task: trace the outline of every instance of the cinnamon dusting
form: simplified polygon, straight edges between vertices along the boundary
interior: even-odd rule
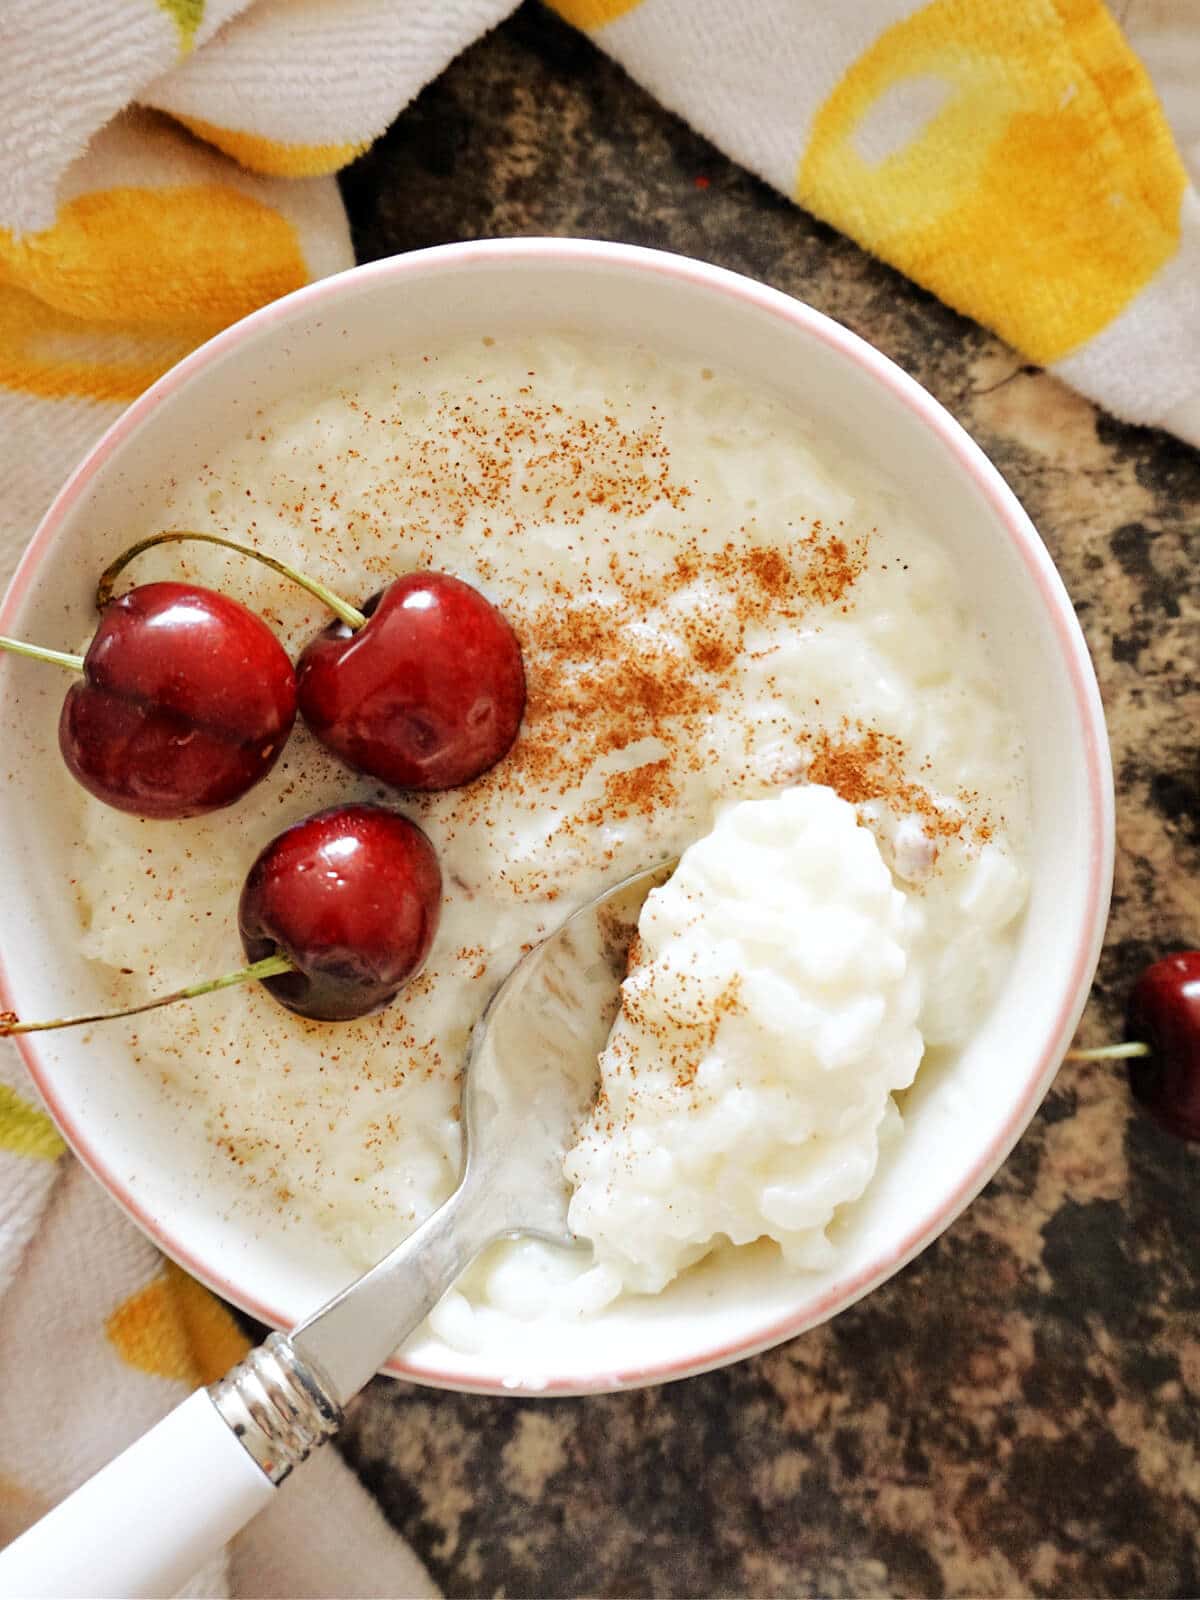
[[[655,1043],[655,1068],[665,1066],[674,1087],[681,1091],[694,1086],[699,1068],[714,1044],[724,1018],[741,1010],[741,977],[735,974],[716,996],[703,996],[694,1017],[687,1019],[674,1015],[670,1021],[658,1020],[646,1006],[638,985],[626,986],[622,994],[622,1007],[626,1026],[650,1037]],[[642,1044],[632,1042],[626,1033],[620,1030],[610,1039],[608,1072],[636,1079]],[[693,981],[687,973],[671,972],[668,979],[684,997]],[[630,1088],[626,1117],[632,1116],[637,1089]],[[599,1100],[593,1126],[605,1126]],[[612,1132],[614,1126],[610,1114],[606,1132]]]
[[[595,580],[586,573],[575,589],[551,579],[549,601],[539,606],[509,608],[525,657],[529,696],[521,736],[509,756],[470,791],[481,804],[499,787],[521,794],[531,785],[555,788],[563,796],[583,782],[595,761],[645,740],[665,753],[605,778],[603,800],[563,826],[569,829],[649,815],[678,798],[680,776],[702,765],[701,747],[710,723],[740,703],[739,675],[749,630],[798,620],[835,601],[846,606],[867,559],[867,537],[849,538],[814,521],[777,547],[762,546],[746,526],[714,552],[689,536],[664,571],[621,549],[610,549]]]
[[[981,844],[992,837],[991,819],[978,813],[978,795],[961,791],[953,808],[941,803],[930,789],[911,777],[912,763],[902,739],[843,717],[836,736],[823,730],[800,734],[801,744],[809,754],[804,776],[808,782],[825,785],[853,806],[879,801],[896,815],[917,815],[926,834],[935,841],[945,841],[969,833]]]

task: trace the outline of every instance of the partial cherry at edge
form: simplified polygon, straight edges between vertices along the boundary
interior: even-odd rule
[[[1128,1060],[1129,1081],[1134,1095],[1165,1129],[1189,1141],[1200,1141],[1200,951],[1187,951],[1166,956],[1143,971],[1131,991],[1126,1016],[1126,1038],[1148,1044],[1148,1053]]]

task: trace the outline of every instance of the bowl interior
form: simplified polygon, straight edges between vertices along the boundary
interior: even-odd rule
[[[994,1171],[1036,1108],[1078,1019],[1097,958],[1111,871],[1111,779],[1096,684],[1066,595],[1034,531],[983,457],[931,398],[861,341],[792,301],[713,268],[619,247],[531,241],[441,249],[374,265],[300,292],[212,342],[137,403],[64,491],[39,533],[0,612],[2,630],[70,649],[89,632],[94,576],[116,551],[153,527],[162,488],[198,468],[217,442],[248,427],[256,410],[374,357],[410,358],[455,338],[554,329],[690,355],[776,391],[836,440],[868,454],[952,555],[1026,733],[1032,779],[1032,893],[1011,972],[982,1026],[951,1071],[919,1077],[906,1111],[907,1132],[861,1205],[841,1225],[843,1253],[836,1271],[797,1278],[784,1274],[772,1249],[752,1249],[690,1274],[656,1299],[622,1302],[592,1323],[518,1325],[479,1355],[459,1354],[427,1335],[411,1342],[398,1369],[413,1378],[458,1386],[533,1392],[602,1389],[685,1374],[768,1345],[829,1315],[888,1275],[939,1232]],[[226,1296],[271,1322],[297,1321],[354,1274],[327,1242],[250,1209],[212,1168],[201,1130],[178,1119],[148,1080],[102,1030],[28,1039],[25,1054],[78,1153],[168,1251]],[[27,1016],[87,1008],[101,992],[79,949],[65,871],[76,818],[54,731],[64,684],[47,668],[6,657],[0,663],[0,731],[8,756],[0,803],[0,834],[7,842],[0,947],[10,1003]]]

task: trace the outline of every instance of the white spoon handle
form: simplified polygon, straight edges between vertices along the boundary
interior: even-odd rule
[[[198,1391],[0,1554],[0,1599],[93,1597],[97,1600],[171,1596],[271,1499],[275,1485],[339,1427],[342,1407],[425,1316],[469,1261],[499,1231],[479,1186],[460,1186],[451,1199],[381,1263],[289,1336],[274,1333],[210,1390]]]
[[[95,1597],[100,1600],[173,1595],[274,1496],[275,1487],[219,1413],[209,1392],[197,1391],[0,1554],[0,1597]]]

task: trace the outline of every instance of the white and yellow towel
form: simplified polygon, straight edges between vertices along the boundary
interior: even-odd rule
[[[1123,0],[1122,18],[1137,54],[1099,0],[556,0],[555,7],[670,107],[763,178],[1118,415],[1200,442],[1200,209],[1192,182],[1200,165],[1200,16],[1194,0]],[[0,24],[0,582],[5,580],[55,488],[118,411],[188,349],[256,305],[352,262],[348,226],[332,174],[373,141],[407,101],[459,51],[513,9],[514,0],[42,0],[9,7]],[[0,1057],[0,1542],[32,1518],[241,1348],[235,1326],[210,1298],[163,1262],[62,1152],[10,1045]],[[200,1576],[195,1592],[419,1594],[429,1581],[330,1452],[291,1487],[233,1560]],[[313,1496],[336,1499],[352,1560],[310,1541],[323,1519],[307,1513]]]
[[[595,35],[650,91],[767,181],[1111,411],[1131,421],[1165,427],[1200,445],[1200,207],[1152,81],[1100,0],[757,0],[751,5],[687,4],[687,0],[561,0],[556,9],[585,24],[602,23]],[[1194,133],[1200,69],[1200,11],[1192,0],[1126,0],[1122,10],[1155,49],[1173,105]]]

